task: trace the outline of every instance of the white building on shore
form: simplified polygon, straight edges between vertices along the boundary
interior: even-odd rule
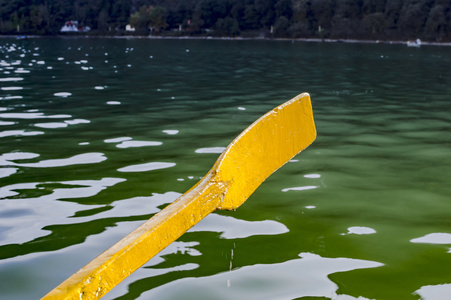
[[[60,30],[60,32],[86,32],[90,31],[90,27],[89,26],[85,26],[83,27],[79,25],[78,21],[67,21],[64,25]]]

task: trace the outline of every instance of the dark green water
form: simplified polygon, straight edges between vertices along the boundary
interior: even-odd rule
[[[265,112],[302,92],[310,92],[319,137],[311,146],[274,174],[236,211],[212,214],[115,288],[103,299],[428,299],[447,299],[451,293],[451,84],[451,50],[446,47],[408,48],[404,45],[305,43],[249,41],[112,39],[0,39],[0,299],[35,299],[39,298],[196,183],[211,167],[222,149],[240,132]]]

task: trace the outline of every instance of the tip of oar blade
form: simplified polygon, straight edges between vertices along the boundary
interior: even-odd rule
[[[245,130],[230,144],[219,158],[212,170],[217,173],[217,180],[230,183],[223,200],[218,209],[236,209],[245,201],[265,179],[296,155],[310,145],[316,139],[316,132],[309,93],[303,93],[275,108],[257,120]]]

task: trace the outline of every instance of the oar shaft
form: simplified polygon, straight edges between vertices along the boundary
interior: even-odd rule
[[[146,222],[70,277],[46,295],[43,299],[48,300],[55,299],[99,299],[124,279],[174,241],[211,212],[219,205],[226,190],[226,184],[218,184],[209,173],[200,183],[167,207]]]

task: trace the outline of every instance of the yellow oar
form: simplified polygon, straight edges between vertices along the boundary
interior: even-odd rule
[[[311,144],[316,137],[316,133],[309,94],[304,93],[277,107],[260,118],[240,134],[225,150],[205,177],[188,191],[175,201],[85,266],[46,295],[43,299],[99,299],[120,282],[210,213],[215,210],[225,209],[230,210],[238,208],[256,189],[266,178],[297,154]]]

